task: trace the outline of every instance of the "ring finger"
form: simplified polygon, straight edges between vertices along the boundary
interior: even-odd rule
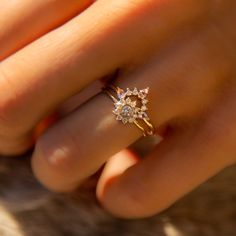
[[[111,111],[113,107],[112,102],[103,94],[99,94],[65,118],[49,129],[38,141],[33,157],[32,163],[35,174],[43,184],[52,189],[58,191],[66,191],[74,189],[80,182],[93,173],[111,156],[140,138],[142,134],[134,125],[124,125],[120,122],[116,121]],[[200,104],[206,104],[211,102],[214,96],[214,89],[218,86],[221,81],[222,74],[227,73],[226,69],[221,63],[219,59],[210,53],[207,54],[205,48],[198,42],[202,40],[194,36],[190,43],[183,42],[181,47],[177,47],[168,52],[153,59],[144,67],[134,72],[128,76],[120,76],[115,83],[124,88],[128,87],[132,88],[136,87],[140,89],[150,87],[150,95],[149,114],[156,127],[168,124],[175,118],[195,114],[205,108]],[[198,68],[201,63],[206,66]]]

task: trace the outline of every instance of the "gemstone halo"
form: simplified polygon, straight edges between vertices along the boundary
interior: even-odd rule
[[[132,90],[131,91],[128,87],[126,91],[119,89],[118,94],[118,98],[114,103],[115,108],[112,112],[116,115],[116,119],[122,121],[124,124],[129,123],[133,123],[138,119],[144,119],[149,120],[149,118],[146,112],[148,110],[147,105],[148,102],[147,97],[149,90],[149,88],[144,89],[139,91],[136,87]]]
[[[113,114],[116,116],[116,120],[120,121],[124,124],[129,124],[133,123],[143,132],[143,136],[149,136],[156,135],[156,130],[149,117],[147,113],[148,109],[147,105],[149,102],[147,98],[149,92],[149,88],[138,90],[137,88],[131,89],[128,88],[125,90],[122,89],[113,85],[108,85],[103,88],[103,92],[107,94],[112,100],[114,104]]]

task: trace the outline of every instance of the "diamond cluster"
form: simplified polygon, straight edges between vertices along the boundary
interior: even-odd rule
[[[131,91],[128,87],[126,91],[119,89],[118,94],[118,100],[114,103],[115,107],[114,111],[112,112],[116,115],[116,119],[122,121],[124,124],[129,123],[133,123],[138,119],[144,119],[149,120],[149,118],[146,112],[148,110],[147,105],[148,102],[147,97],[149,90],[149,88],[144,89],[139,91],[136,87],[132,90]]]

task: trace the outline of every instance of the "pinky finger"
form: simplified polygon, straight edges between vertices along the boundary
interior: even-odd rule
[[[108,187],[110,181],[112,185],[113,179],[114,178],[121,175],[122,173],[130,167],[134,165],[139,161],[139,157],[127,149],[124,149],[110,158],[110,159],[107,163],[103,171],[98,183],[96,192],[98,197],[101,201],[103,200],[104,188]]]

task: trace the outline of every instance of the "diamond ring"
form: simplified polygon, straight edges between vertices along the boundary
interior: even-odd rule
[[[149,92],[149,88],[138,90],[137,88],[131,89],[127,88],[126,91],[118,87],[111,85],[109,85],[102,89],[114,102],[114,108],[113,112],[116,117],[116,120],[120,121],[124,124],[131,123],[135,124],[143,133],[144,136],[148,136],[155,135],[155,129],[150,120],[147,113],[148,108],[147,107],[148,102],[147,96]],[[116,96],[112,95],[115,94]]]

